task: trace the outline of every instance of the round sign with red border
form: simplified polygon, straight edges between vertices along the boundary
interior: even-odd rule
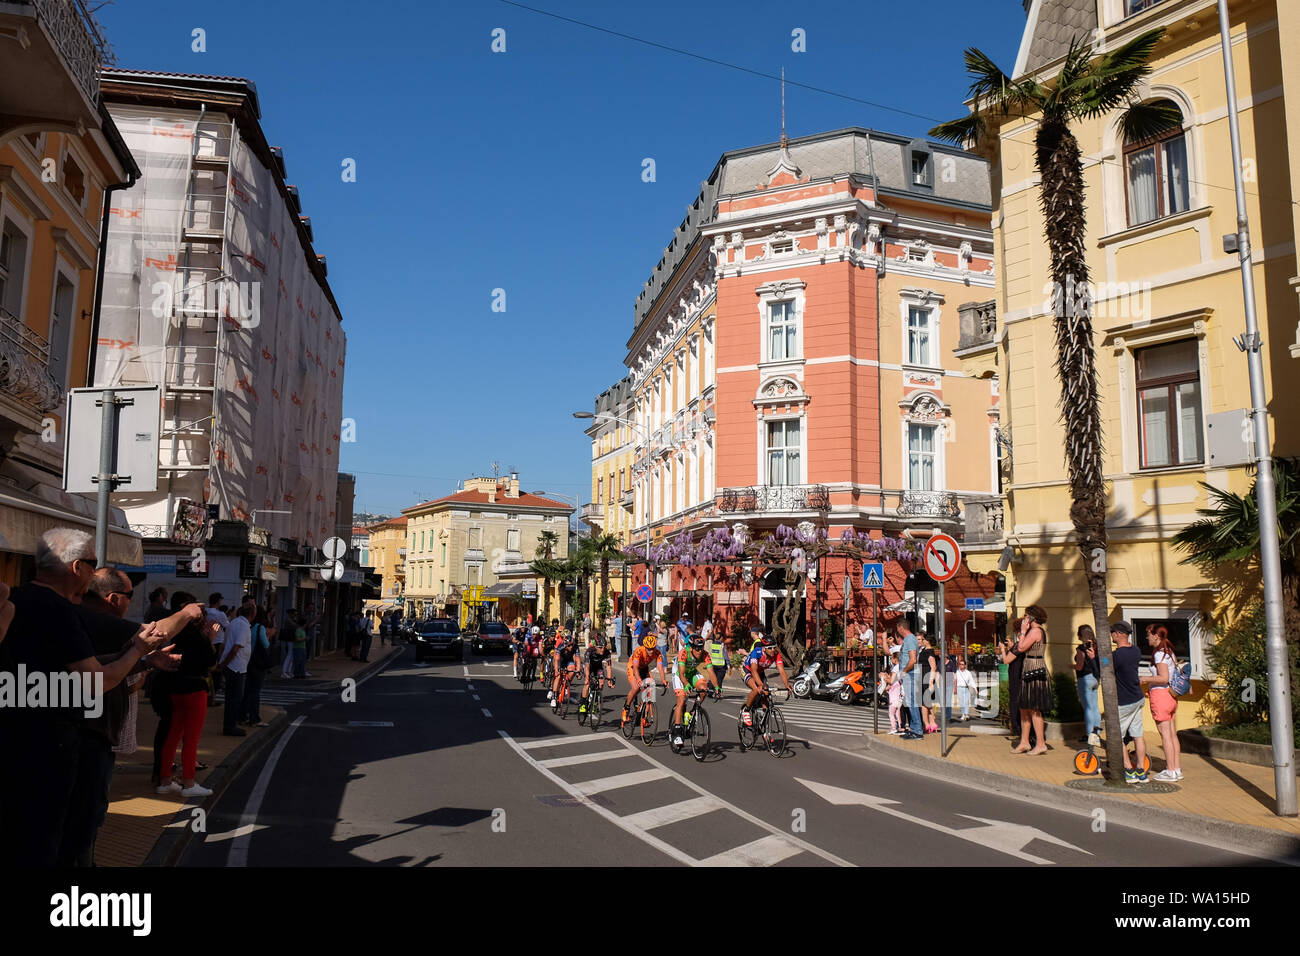
[[[923,565],[930,577],[937,582],[945,582],[954,577],[960,568],[962,557],[958,544],[951,536],[944,534],[935,534],[926,541],[923,552]]]
[[[636,591],[637,600],[643,603],[647,603],[653,598],[653,590],[651,586],[647,584],[643,584],[638,587]]]

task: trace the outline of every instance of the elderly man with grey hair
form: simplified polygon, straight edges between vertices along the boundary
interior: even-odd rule
[[[11,592],[15,616],[0,650],[0,682],[19,689],[24,706],[0,707],[0,864],[23,866],[72,865],[83,856],[85,831],[77,807],[85,804],[83,788],[93,784],[82,771],[88,719],[102,703],[102,695],[118,686],[143,658],[164,646],[176,630],[159,623],[135,629],[117,660],[102,665],[78,608],[96,570],[91,534],[74,528],[54,528],[42,534],[35,551],[35,578]],[[73,689],[91,685],[90,699],[71,700]],[[26,688],[39,685],[49,689],[38,701]]]

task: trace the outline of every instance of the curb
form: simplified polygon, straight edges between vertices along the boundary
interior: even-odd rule
[[[271,722],[264,732],[240,744],[204,779],[204,785],[214,791],[197,806],[205,809],[215,804],[248,764],[277,740],[291,721],[288,710],[282,710]],[[183,805],[165,827],[144,862],[143,867],[176,867],[187,850],[194,835],[191,825],[195,806]],[[392,649],[387,655],[372,662],[350,677],[359,682],[397,658],[405,651],[405,644]]]
[[[1274,830],[1175,810],[1130,802],[1122,797],[1102,793],[1073,791],[1063,787],[955,763],[902,749],[892,745],[873,741],[870,735],[862,737],[862,748],[873,757],[900,768],[941,777],[950,782],[1027,799],[1051,808],[1090,814],[1103,800],[1109,820],[1121,825],[1153,830],[1168,835],[1170,829],[1177,829],[1179,838],[1238,853],[1300,865],[1300,837]]]

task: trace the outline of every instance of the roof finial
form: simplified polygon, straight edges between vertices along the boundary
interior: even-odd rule
[[[780,144],[783,148],[787,146],[788,142],[788,138],[786,132],[785,109],[785,74],[784,67],[782,67],[781,74],[781,127]]]

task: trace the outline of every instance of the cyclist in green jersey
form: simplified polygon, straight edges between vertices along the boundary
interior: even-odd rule
[[[686,693],[717,685],[711,662],[711,658],[705,647],[704,639],[696,633],[690,633],[688,642],[683,642],[674,664],[672,684],[677,699],[674,713],[673,740],[675,746],[682,747],[684,730],[682,724]]]

